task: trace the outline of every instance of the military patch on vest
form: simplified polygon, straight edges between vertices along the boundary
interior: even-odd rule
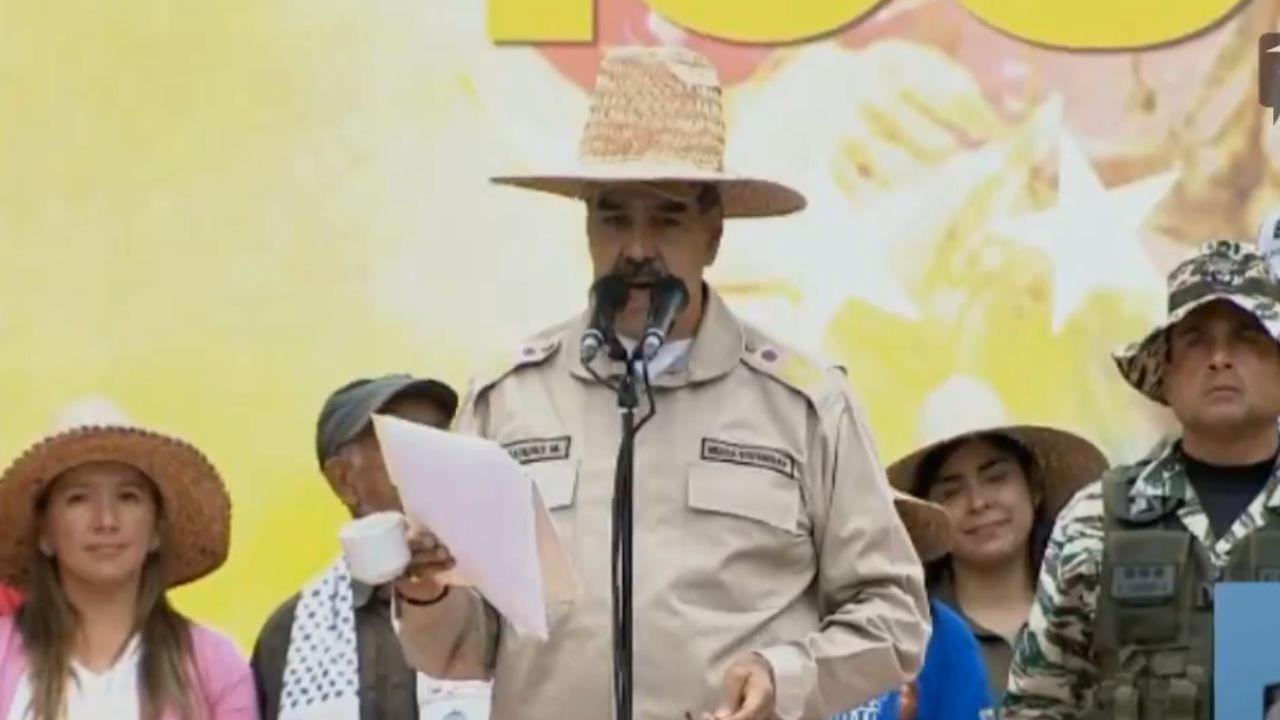
[[[1117,566],[1112,577],[1111,595],[1114,599],[1138,602],[1159,602],[1175,597],[1177,582],[1177,566],[1173,564],[1143,564]]]
[[[515,460],[522,465],[548,461],[568,459],[570,454],[571,439],[569,435],[560,437],[522,440],[505,444],[502,446],[511,456]]]
[[[760,468],[776,472],[788,478],[794,478],[796,473],[796,461],[787,451],[759,446],[743,445],[710,438],[702,438],[701,459],[705,461],[726,463]]]
[[[1260,582],[1280,582],[1280,568],[1274,567],[1266,567],[1257,569],[1257,580]]]

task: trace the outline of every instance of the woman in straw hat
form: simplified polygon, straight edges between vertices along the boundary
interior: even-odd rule
[[[247,663],[228,639],[187,619],[168,603],[166,590],[208,575],[222,564],[228,553],[230,502],[218,473],[198,450],[183,441],[130,426],[114,417],[55,433],[21,454],[0,479],[0,580],[25,590],[27,600],[16,616],[0,618],[0,719],[7,720],[180,720],[254,720],[257,716],[254,685]]]
[[[986,384],[972,378],[954,377],[927,398],[922,413],[922,446],[889,466],[887,473],[893,486],[942,506],[956,530],[950,554],[927,564],[926,576],[931,595],[948,603],[964,617],[983,649],[992,695],[998,700],[1003,696],[1015,641],[1029,615],[1044,546],[1056,515],[1076,490],[1099,478],[1109,465],[1103,453],[1088,440],[1057,428],[1015,424],[1007,418],[1003,405]]]
[[[923,669],[917,679],[903,688],[836,716],[833,720],[977,720],[992,711],[992,703],[981,653],[973,635],[961,617],[940,602],[931,599],[932,632],[927,646]],[[941,507],[895,490],[894,504],[922,561],[927,563],[944,557],[951,548],[953,533],[949,517]]]

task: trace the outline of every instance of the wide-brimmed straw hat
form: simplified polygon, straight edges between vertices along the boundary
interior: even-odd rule
[[[895,489],[894,494],[895,508],[904,524],[921,561],[927,563],[942,557],[950,552],[952,544],[952,528],[950,520],[944,509],[935,504],[915,497]]]
[[[588,200],[601,185],[628,182],[686,182],[711,184],[719,188],[725,217],[756,217],[785,215],[802,209],[807,202],[801,193],[779,182],[730,174],[724,167],[726,132],[719,79],[715,68],[702,54],[680,47],[623,47],[610,50],[601,61],[577,159],[560,168],[529,175],[506,175],[493,178],[493,182]]]
[[[51,433],[21,454],[0,477],[0,582],[26,588],[32,554],[32,543],[36,541],[36,501],[55,479],[71,469],[92,462],[119,462],[136,468],[155,484],[163,503],[159,554],[163,573],[169,588],[187,583],[211,573],[225,562],[229,548],[231,500],[216,469],[199,450],[182,440],[134,425],[108,405],[96,404],[84,412],[73,413],[62,419]]]
[[[917,476],[920,464],[931,452],[951,442],[993,434],[1003,435],[1017,442],[1028,451],[1035,463],[1044,512],[1052,518],[1080,488],[1099,478],[1110,465],[1102,451],[1090,441],[1072,432],[1049,426],[1016,423],[1010,419],[1003,404],[991,388],[981,381],[967,376],[954,376],[927,396],[921,411],[919,447],[890,465],[886,471],[893,486],[909,493],[916,492],[920,480]]]
[[[1218,240],[1201,245],[1194,255],[1174,268],[1168,278],[1167,317],[1140,340],[1113,353],[1114,362],[1126,381],[1145,396],[1158,403],[1165,404],[1164,378],[1168,357],[1168,330],[1195,310],[1211,302],[1221,300],[1231,303],[1255,317],[1273,338],[1280,340],[1280,285],[1271,273],[1266,259],[1252,248],[1232,240]]]

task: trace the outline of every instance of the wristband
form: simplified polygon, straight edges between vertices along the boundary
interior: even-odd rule
[[[445,585],[444,590],[435,598],[428,600],[421,600],[408,597],[397,589],[395,593],[399,600],[410,605],[422,607],[423,606],[430,606],[439,603],[449,594],[450,585]]]

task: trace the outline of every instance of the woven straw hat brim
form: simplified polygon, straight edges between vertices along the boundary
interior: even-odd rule
[[[940,558],[950,552],[952,544],[952,529],[949,517],[941,507],[901,492],[895,492],[894,502],[896,509],[906,528],[918,555],[924,564]]]
[[[1168,405],[1164,392],[1164,375],[1167,363],[1167,331],[1198,308],[1216,301],[1228,301],[1257,318],[1272,337],[1280,342],[1280,305],[1270,298],[1238,293],[1215,293],[1179,307],[1142,339],[1113,353],[1112,358],[1120,373],[1131,386],[1153,401],[1163,405]]]
[[[26,451],[0,477],[0,582],[26,588],[35,533],[35,502],[51,481],[70,469],[90,462],[115,461],[135,467],[155,483],[163,502],[160,545],[161,565],[168,587],[176,587],[208,575],[225,563],[229,550],[231,502],[217,470],[199,450],[180,440],[135,427],[81,427],[47,438]]]
[[[914,487],[919,464],[932,450],[956,440],[988,434],[1001,434],[1017,440],[1034,456],[1039,472],[1044,494],[1043,503],[1048,517],[1054,517],[1079,489],[1100,478],[1109,465],[1105,455],[1091,442],[1073,433],[1055,428],[1032,425],[1005,425],[971,429],[962,434],[939,440],[922,447],[903,457],[888,467],[887,474],[893,487],[909,493]]]
[[[785,216],[802,210],[806,205],[806,199],[801,193],[781,183],[763,179],[742,177],[678,166],[643,164],[620,164],[570,169],[557,173],[499,176],[492,179],[493,183],[544,192],[587,201],[599,185],[632,182],[693,182],[714,184],[720,190],[725,218],[751,218]]]
[[[764,217],[791,214],[805,207],[805,199],[798,191],[774,181],[744,177],[725,170],[726,128],[721,85],[716,67],[705,56],[686,48],[674,46],[648,47],[612,47],[601,59],[576,159],[561,159],[560,164],[532,174],[505,174],[493,179],[497,183],[582,199],[589,197],[592,186],[607,183],[675,181],[713,183],[720,189],[725,217]]]

